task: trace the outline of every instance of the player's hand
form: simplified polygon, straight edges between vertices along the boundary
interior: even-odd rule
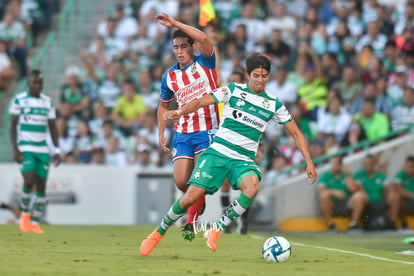
[[[308,177],[308,181],[309,181],[311,185],[315,183],[317,178],[317,172],[315,167],[313,163],[311,163],[307,165],[306,172]]]
[[[23,162],[23,156],[21,152],[17,149],[14,149],[13,158],[14,156],[14,161],[20,164]]]
[[[169,152],[170,150],[166,145],[166,139],[165,135],[160,133],[159,136],[159,144],[160,148],[164,151],[162,152]]]
[[[172,110],[168,111],[163,114],[163,118],[164,120],[173,119],[177,119],[181,116],[181,112],[178,110]]]
[[[157,15],[156,14],[155,19],[156,19],[160,20],[160,24],[170,28],[175,26],[175,19],[170,16],[166,13],[162,13]]]
[[[55,167],[59,166],[62,160],[60,154],[55,154],[53,158],[53,162],[55,166]]]

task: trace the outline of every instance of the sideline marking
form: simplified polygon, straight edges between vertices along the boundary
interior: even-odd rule
[[[334,248],[319,246],[304,244],[302,243],[292,242],[293,246],[294,245],[313,248],[331,251],[348,254],[355,255],[363,257],[367,257],[372,259],[390,262],[392,262],[410,265],[414,265],[414,262],[396,260],[383,257],[376,256],[364,253],[360,253],[353,251],[345,250]],[[257,235],[250,235],[252,238],[257,239],[263,239],[265,238]]]

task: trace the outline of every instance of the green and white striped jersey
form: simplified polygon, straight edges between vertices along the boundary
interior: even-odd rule
[[[210,147],[227,156],[234,159],[250,161],[254,160],[259,144],[261,136],[270,120],[275,120],[280,124],[286,124],[292,120],[290,113],[279,99],[270,96],[265,92],[258,95],[254,93],[244,84],[233,83],[217,89],[213,91],[212,95],[217,103],[224,102],[224,107],[221,119],[221,124]]]
[[[27,92],[22,92],[15,96],[10,106],[9,113],[13,116],[19,116],[18,133],[18,142],[19,150],[22,152],[49,153],[47,142],[47,138],[49,134],[48,121],[56,119],[56,110],[51,98],[47,95],[41,94],[39,98],[33,97]]]

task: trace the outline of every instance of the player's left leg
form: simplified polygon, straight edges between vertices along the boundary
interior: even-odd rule
[[[219,220],[216,224],[216,227],[208,230],[205,234],[205,238],[207,239],[207,245],[211,250],[216,251],[217,249],[217,242],[223,229],[242,215],[248,209],[259,190],[259,185],[261,174],[255,163],[248,164],[245,162],[241,162],[242,164],[238,165],[238,161],[231,161],[231,163],[235,163],[228,176],[230,183],[238,183],[237,187],[241,190],[239,197],[228,206]]]
[[[20,228],[22,232],[27,233],[31,231],[31,223],[30,225],[31,217],[30,203],[31,199],[33,190],[36,182],[35,163],[36,162],[32,153],[23,152],[23,164],[21,168],[21,172],[23,177],[23,184],[22,191],[19,204],[21,213],[20,214]]]
[[[161,223],[147,238],[143,240],[140,246],[140,255],[145,256],[149,255],[164,236],[169,228],[180,218],[184,215],[188,208],[190,206],[202,196],[204,195],[205,191],[203,188],[191,185],[186,192],[180,199],[176,200],[167,213],[164,217]]]
[[[48,154],[36,154],[37,161],[36,168],[36,190],[34,202],[33,207],[32,221],[31,226],[31,231],[35,233],[41,234],[45,232],[39,227],[39,222],[45,211],[47,201],[46,196],[46,183],[48,174],[49,166],[49,161],[50,159]]]

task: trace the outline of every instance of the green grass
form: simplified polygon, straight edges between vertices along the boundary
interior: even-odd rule
[[[198,235],[192,243],[184,242],[180,236],[180,229],[176,227],[172,228],[149,257],[141,257],[138,253],[138,248],[141,241],[155,227],[143,226],[44,226],[45,234],[41,235],[21,233],[16,225],[0,225],[0,275],[169,275],[336,275],[414,275],[414,256],[399,255],[394,252],[405,250],[414,250],[414,246],[402,242],[406,235],[389,234],[377,235],[339,233],[335,234],[318,233],[314,234],[282,233],[292,244],[292,257],[287,263],[266,263],[261,256],[261,246],[266,238],[277,233],[263,233],[255,232],[245,236],[235,234],[223,235],[219,241],[217,252],[211,252],[205,245],[202,235]],[[357,252],[384,258],[387,260],[378,260],[367,257],[327,250],[319,247],[326,247]],[[412,265],[388,261],[395,260],[410,262]]]

